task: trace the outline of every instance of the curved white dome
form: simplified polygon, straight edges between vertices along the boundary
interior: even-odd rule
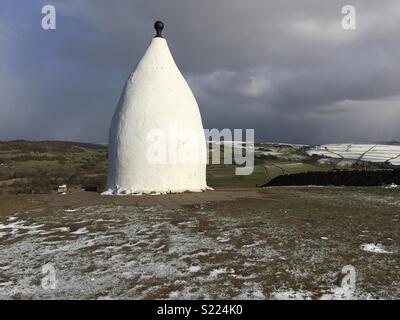
[[[107,190],[104,194],[161,193],[190,191],[197,192],[207,189],[206,180],[206,146],[201,117],[197,103],[188,85],[177,67],[169,50],[166,40],[160,37],[155,37],[134,71],[127,80],[111,123],[109,138],[109,161]],[[192,156],[191,160],[186,160],[185,156]]]

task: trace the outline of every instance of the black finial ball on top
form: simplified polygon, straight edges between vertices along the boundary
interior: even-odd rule
[[[156,36],[154,37],[161,37],[162,39],[162,35],[161,35],[163,28],[164,30],[164,25],[162,21],[156,21],[154,25],[154,27],[156,31]]]

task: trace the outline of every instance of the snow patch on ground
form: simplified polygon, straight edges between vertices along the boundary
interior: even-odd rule
[[[75,212],[79,210],[79,208],[75,209],[64,209],[64,212]]]
[[[221,268],[219,269],[215,269],[210,272],[209,277],[211,278],[215,278],[222,274],[227,273],[227,268]]]
[[[70,233],[72,234],[79,235],[88,233],[88,229],[85,227],[81,228],[79,228],[79,229],[73,232]]]
[[[378,244],[371,243],[369,244],[363,244],[360,246],[363,251],[374,253],[386,253],[388,254],[395,253],[395,251],[387,249],[384,245],[377,243]]]
[[[201,266],[190,266],[188,270],[188,272],[193,273],[199,272],[201,270]]]
[[[289,291],[278,291],[273,293],[271,297],[272,299],[277,300],[311,300],[312,298],[311,292],[287,290]]]

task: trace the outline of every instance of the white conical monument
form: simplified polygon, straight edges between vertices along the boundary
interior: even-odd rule
[[[198,192],[208,189],[206,182],[206,145],[200,112],[196,101],[187,83],[180,72],[173,59],[165,39],[160,35],[164,26],[162,22],[158,21],[154,24],[157,34],[152,40],[147,50],[126,82],[112,120],[109,135],[109,159],[107,191],[102,194],[126,194],[192,192]]]

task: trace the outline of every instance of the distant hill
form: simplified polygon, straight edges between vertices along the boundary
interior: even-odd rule
[[[88,143],[56,141],[37,141],[16,140],[12,141],[0,141],[0,193],[48,193],[62,184],[66,184],[71,188],[101,191],[105,188],[107,165],[107,146]]]
[[[105,145],[90,143],[79,142],[57,141],[37,141],[19,140],[1,141],[0,139],[0,150],[8,150],[13,149],[31,151],[38,152],[47,151],[51,152],[66,151],[77,151],[79,147],[90,149],[105,149],[108,147]]]

